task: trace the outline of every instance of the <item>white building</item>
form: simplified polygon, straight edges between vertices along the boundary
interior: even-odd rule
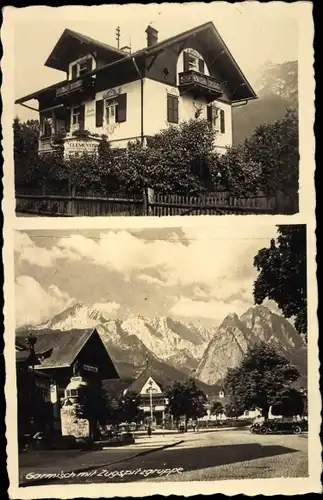
[[[18,99],[15,103],[23,105],[33,99],[38,100],[38,109],[41,127],[39,146],[39,152],[53,152],[59,143],[63,143],[66,155],[96,148],[103,134],[107,137],[113,148],[125,148],[129,141],[139,140],[144,145],[147,138],[172,125],[188,119],[206,118],[217,132],[216,148],[220,153],[232,144],[232,106],[256,98],[256,95],[212,22],[209,22],[160,42],[157,30],[150,26],[146,29],[147,37],[147,46],[131,55],[129,47],[118,49],[67,29],[63,33],[46,61],[45,66],[65,72],[65,79],[61,82]]]
[[[165,415],[167,407],[168,401],[163,391],[163,387],[160,381],[157,383],[150,367],[147,367],[131,385],[128,390],[136,393],[140,396],[141,402],[140,408],[144,413],[144,419],[148,418],[153,423],[159,426],[163,424],[165,420]]]

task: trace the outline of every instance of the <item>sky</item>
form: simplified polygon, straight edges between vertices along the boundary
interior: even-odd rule
[[[145,29],[149,23],[159,31],[159,41],[175,35],[209,21],[213,22],[250,83],[254,86],[262,68],[268,62],[278,63],[298,59],[298,26],[299,18],[298,3],[273,2],[263,3],[247,1],[230,4],[225,2],[176,4],[146,5],[101,6],[81,7],[74,6],[57,8],[36,6],[19,10],[14,26],[14,94],[16,99],[65,79],[65,73],[43,66],[46,60],[65,28],[69,28],[116,47],[115,30],[119,25],[121,34],[120,46],[131,44],[133,52],[146,46],[146,36]],[[37,118],[37,114],[18,105],[14,111],[22,120]]]
[[[277,236],[276,227],[257,225],[255,227],[235,226],[234,235],[229,227],[205,228],[112,229],[108,230],[69,231],[50,230],[16,231],[15,236],[15,299],[16,321],[18,327],[27,324],[39,324],[78,302],[100,311],[106,318],[123,319],[133,316],[159,317],[166,316],[205,326],[219,325],[227,314],[234,313],[241,315],[250,307],[254,305],[252,292],[254,280],[257,276],[257,271],[253,266],[253,258],[261,248],[268,247],[271,239]]]

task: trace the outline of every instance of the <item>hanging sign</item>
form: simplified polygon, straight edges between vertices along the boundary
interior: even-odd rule
[[[84,370],[94,372],[98,372],[98,368],[94,366],[88,365],[83,365]]]

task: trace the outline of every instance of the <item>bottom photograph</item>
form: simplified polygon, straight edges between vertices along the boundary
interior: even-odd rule
[[[19,458],[19,486],[24,487],[42,485],[154,481],[204,481],[293,477],[308,477],[306,225],[247,225],[233,226],[81,230],[32,230],[15,232],[15,282],[17,414]]]

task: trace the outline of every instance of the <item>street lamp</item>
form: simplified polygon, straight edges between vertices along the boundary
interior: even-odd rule
[[[153,386],[152,388],[153,383],[151,379],[149,382],[149,386],[151,387],[148,387],[147,392],[149,392],[150,396],[150,413],[151,423],[153,423],[153,410],[152,397],[152,393],[154,389],[153,390]]]

